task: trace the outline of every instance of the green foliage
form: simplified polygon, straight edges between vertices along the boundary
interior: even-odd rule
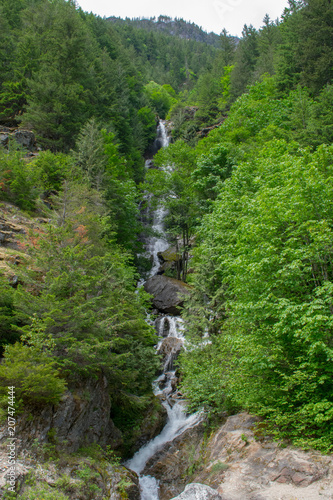
[[[84,185],[66,181],[62,192],[51,200],[54,208],[50,216],[54,218],[51,225],[45,227],[29,250],[44,277],[36,296],[21,292],[15,305],[30,318],[29,326],[24,327],[25,339],[34,349],[23,350],[27,355],[42,346],[50,351],[48,368],[52,368],[54,359],[51,353],[56,351],[58,360],[66,377],[75,380],[84,376],[97,376],[102,368],[109,380],[110,390],[115,393],[129,390],[139,395],[150,390],[150,383],[157,369],[153,348],[155,341],[153,330],[145,321],[146,300],[143,293],[135,293],[136,276],[129,263],[130,257],[112,241],[112,234],[108,229],[110,221],[99,193]],[[26,275],[25,280],[34,279],[33,272],[31,277]]]
[[[156,117],[154,113],[150,107],[144,106],[138,110],[138,117],[143,128],[144,145],[143,148],[146,149],[149,144],[153,141],[156,135]],[[170,86],[171,90],[174,90],[171,88]]]
[[[35,207],[35,200],[38,194],[37,186],[39,181],[37,172],[33,169],[32,164],[27,162],[24,158],[23,154],[19,151],[12,151],[8,153],[0,149],[0,195],[1,199],[15,203],[16,205],[24,210],[33,210]]]
[[[70,497],[57,490],[56,491],[52,488],[46,485],[38,484],[37,486],[33,486],[28,488],[20,497],[24,500],[69,500]]]
[[[15,290],[9,286],[7,281],[4,277],[0,276],[0,354],[1,356],[5,345],[14,343],[19,340],[20,334],[17,327],[23,323],[17,310],[14,305],[14,300]]]
[[[204,222],[202,229],[203,242],[198,251],[201,272],[207,274],[206,260],[213,260],[206,286],[207,307],[214,309],[214,328],[218,335],[209,345],[197,346],[200,359],[210,356],[210,364],[193,375],[194,369],[189,358],[184,363],[185,374],[184,384],[193,401],[222,409],[225,405],[217,389],[233,404],[243,406],[262,415],[278,426],[277,435],[292,438],[296,444],[315,446],[327,452],[331,448],[332,374],[330,361],[332,354],[330,309],[333,272],[330,255],[332,210],[331,202],[333,152],[331,147],[321,146],[316,153],[300,151],[293,155],[294,146],[281,141],[273,141],[264,148],[256,158],[238,165],[230,180],[225,182],[213,212]],[[325,428],[320,425],[321,420],[326,422]]]
[[[145,86],[145,91],[150,101],[152,106],[157,114],[161,119],[165,119],[168,112],[170,108],[176,101],[170,92],[169,87],[162,86],[152,81]]]
[[[62,153],[54,154],[49,151],[42,151],[35,160],[33,160],[31,167],[37,173],[41,187],[47,195],[55,192],[59,192],[62,186],[63,181],[70,175],[72,166],[70,157]]]
[[[3,404],[8,404],[6,400],[6,388],[14,385],[18,408],[21,402],[37,404],[57,403],[64,392],[66,387],[65,381],[59,377],[59,371],[56,367],[57,363],[56,359],[47,352],[41,350],[17,343],[16,344],[7,346],[4,355],[4,360],[0,367],[0,375],[1,389]]]
[[[193,185],[203,203],[207,204],[204,211],[208,211],[209,201],[216,199],[217,196],[221,188],[221,183],[227,179],[231,174],[232,166],[232,162],[229,157],[229,152],[227,148],[221,145],[219,145],[211,149],[208,154],[199,157],[196,168],[192,171]]]

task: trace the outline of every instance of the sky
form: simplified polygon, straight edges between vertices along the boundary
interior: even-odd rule
[[[142,17],[148,18],[161,15],[165,15],[174,18],[182,18],[186,21],[194,22],[208,32],[212,31],[218,34],[225,28],[230,35],[240,36],[244,24],[251,25],[258,29],[262,26],[262,21],[266,13],[274,20],[280,18],[285,8],[288,4],[288,0],[169,0],[162,3],[158,0],[77,0],[77,4],[85,11],[92,12],[102,17],[114,16],[123,18],[127,17],[131,18]]]

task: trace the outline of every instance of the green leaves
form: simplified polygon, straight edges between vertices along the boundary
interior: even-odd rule
[[[197,389],[192,366],[186,353],[183,367],[185,371],[184,386],[195,403],[222,408],[226,405],[210,384],[208,374],[222,365],[215,382],[228,400],[263,415],[279,426],[280,436],[287,436],[304,445],[308,435],[308,443],[326,451],[330,449],[331,426],[322,427],[318,421],[329,421],[333,406],[332,373],[332,297],[333,263],[331,252],[333,241],[333,204],[333,148],[323,145],[314,153],[304,150],[293,153],[295,145],[276,140],[266,144],[260,153],[247,162],[239,163],[230,178],[220,185],[220,193],[213,207],[212,213],[205,218],[200,233],[201,243],[197,252],[198,272],[197,283],[206,294],[206,307],[212,311],[208,329],[219,336],[208,346],[198,346],[198,356],[206,356],[210,352],[212,367],[204,367],[201,381],[207,390],[207,396],[193,396]],[[190,302],[188,314],[191,322],[191,306]],[[316,420],[314,411],[322,415]],[[194,314],[193,325],[197,321]]]
[[[56,358],[48,353],[22,344],[16,343],[15,345],[7,346],[3,362],[0,367],[0,388],[3,399],[3,404],[6,403],[5,397],[8,386],[14,386],[18,405],[22,400],[26,403],[45,404],[49,403],[56,404],[60,399],[66,388],[66,382],[60,376]]]
[[[168,88],[160,85],[154,82],[155,81],[151,81],[145,85],[145,91],[154,109],[157,114],[161,119],[165,119],[168,112],[170,108],[176,101],[176,100],[171,94]]]

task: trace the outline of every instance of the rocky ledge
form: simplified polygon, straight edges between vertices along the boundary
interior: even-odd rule
[[[207,429],[203,423],[187,431],[173,442],[169,443],[148,462],[144,473],[153,475],[159,479],[160,489],[160,500],[168,500],[175,497],[180,500],[210,499],[237,500],[328,500],[333,498],[333,458],[314,451],[305,451],[289,446],[284,448],[282,444],[261,436],[258,430],[259,419],[246,413],[242,413],[228,418],[220,428],[207,437]],[[213,493],[209,490],[191,489],[186,485],[196,483],[208,486],[214,490],[217,496],[204,496]],[[198,490],[202,491],[202,496],[197,496]]]

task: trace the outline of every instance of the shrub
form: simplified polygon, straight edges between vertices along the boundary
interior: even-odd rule
[[[66,388],[66,382],[60,378],[55,359],[47,353],[20,343],[6,346],[3,364],[0,367],[0,394],[6,404],[7,386],[14,386],[16,399],[18,406],[21,402],[45,404],[50,403],[54,404],[59,401]]]

